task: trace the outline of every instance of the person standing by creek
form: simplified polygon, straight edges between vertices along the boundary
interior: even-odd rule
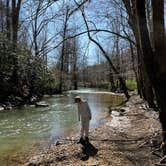
[[[80,141],[79,139],[78,143],[82,143],[84,140],[87,144],[89,141],[89,127],[90,121],[92,117],[90,108],[88,102],[84,100],[82,100],[80,96],[76,96],[75,99],[75,103],[79,104],[78,105],[78,118],[79,122],[81,119],[81,132]]]

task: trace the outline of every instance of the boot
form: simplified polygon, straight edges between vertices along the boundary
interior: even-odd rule
[[[89,138],[87,137],[85,137],[85,142],[88,143],[89,143]]]
[[[82,136],[79,141],[78,140],[77,144],[81,144],[84,140]]]

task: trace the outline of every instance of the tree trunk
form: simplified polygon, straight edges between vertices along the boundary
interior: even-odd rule
[[[144,85],[143,86],[143,81],[142,74],[143,76],[142,72],[141,68],[142,70],[141,57],[141,51],[139,46],[137,43],[137,49],[136,47],[137,51],[137,62],[138,60],[137,65],[138,80],[138,93],[139,91],[138,95],[139,94],[141,98],[144,98],[144,94],[142,93],[144,93],[143,89]],[[136,41],[139,42],[139,40]]]
[[[138,69],[137,68],[139,67],[136,67],[136,63],[135,62],[136,60],[138,65],[138,57],[136,59],[136,55],[134,54],[134,50],[133,46],[131,42],[129,42],[130,46],[131,53],[132,67],[136,78],[137,86],[137,90],[139,95],[141,96],[141,91],[140,86],[139,75],[138,77],[139,73],[138,75]],[[138,56],[138,52],[137,55]]]
[[[74,40],[74,46],[73,59],[73,64],[74,62],[73,67],[73,76],[74,90],[77,90],[78,89],[78,85],[77,74],[77,59],[78,59],[77,55],[78,57],[77,53],[77,49],[76,40]]]
[[[78,89],[77,78],[77,73],[75,69],[74,73],[74,77],[73,75],[74,82],[73,80],[74,84],[74,90],[77,90]]]
[[[6,27],[7,35],[7,39],[10,40],[11,38],[11,24],[10,21],[11,23],[10,18],[11,20],[10,15],[10,9],[9,4],[10,0],[7,0],[6,3]]]
[[[129,17],[129,24],[131,27],[131,28],[133,31],[137,45],[137,51],[138,69],[138,77],[139,79],[138,90],[140,94],[140,96],[144,98],[148,103],[149,107],[155,108],[154,97],[153,89],[151,81],[149,80],[149,76],[146,71],[144,62],[143,57],[143,53],[140,41],[140,34],[139,30],[137,17],[136,12],[136,8],[134,8],[135,4],[135,1],[133,0],[131,0],[131,2],[128,0],[123,0],[124,3],[128,13]],[[147,35],[149,35],[148,30],[147,31]]]
[[[142,54],[141,47],[139,43],[139,37],[137,34],[136,37],[137,39],[136,40],[138,44],[137,45],[138,49],[137,47],[137,57],[139,60],[139,69],[137,69],[141,71],[139,71],[140,77],[139,75],[140,81],[139,79],[140,83],[140,88],[141,96],[147,101],[150,108],[156,108],[154,101],[154,95],[153,91],[152,84],[149,79],[149,77],[145,68],[145,66],[142,58]]]
[[[163,138],[164,144],[163,151],[165,155],[166,153],[166,85],[166,67],[165,63],[166,61],[165,50],[166,46],[165,37],[164,18],[164,1],[162,0],[155,1],[157,0],[152,0],[153,18],[153,29],[154,47],[155,52],[156,72],[156,90],[157,102],[160,109],[160,116],[159,116],[163,131]]]
[[[18,28],[19,22],[19,17],[21,5],[22,0],[18,0],[18,2],[15,1],[17,0],[12,0],[12,36],[13,48],[16,49],[17,47],[18,36],[18,32],[19,26]]]
[[[114,78],[111,66],[110,67],[109,79],[110,85],[109,89],[111,92],[115,92],[116,90],[115,81],[114,83]]]
[[[138,22],[140,37],[140,43],[142,50],[143,61],[145,65],[146,71],[147,71],[150,78],[150,80],[154,80],[154,76],[153,74],[155,73],[154,66],[154,51],[153,53],[152,49],[149,36],[147,25],[145,9],[145,0],[140,1],[138,0],[136,2],[138,21]]]
[[[69,16],[68,18],[69,11],[68,7],[67,9],[64,22],[63,35],[63,40],[61,54],[60,69],[60,76],[59,89],[59,93],[62,93],[63,89],[63,79],[64,69],[64,65],[65,51],[65,43],[64,39],[66,38],[67,24],[68,20]]]
[[[19,26],[18,28],[19,22],[19,17],[21,5],[22,0],[17,0],[19,1],[13,0],[12,1],[12,26],[11,24],[12,32],[12,39],[13,51],[15,54],[13,56],[13,66],[14,64],[13,72],[11,78],[11,79],[13,86],[12,90],[14,95],[20,95],[19,92],[19,85],[18,68],[18,57],[17,48],[18,36],[18,32]]]
[[[4,5],[2,1],[3,0],[0,0],[0,32],[3,32],[4,30],[4,10],[3,9]]]
[[[136,3],[138,20],[139,24],[140,35],[142,51],[143,51],[143,58],[147,72],[152,83],[154,88],[157,100],[157,103],[160,110],[160,121],[162,125],[163,132],[164,150],[164,154],[166,154],[166,120],[165,122],[166,116],[166,85],[166,65],[165,67],[166,58],[164,54],[165,46],[165,42],[164,21],[164,1],[162,0],[154,1],[152,0],[153,12],[153,24],[154,41],[155,52],[154,53],[150,44],[150,41],[148,33],[146,18],[145,7],[145,0],[139,1],[141,0],[137,0]]]
[[[145,69],[145,67],[146,66],[142,65],[142,70],[143,84],[143,90],[144,98],[147,102],[149,107],[152,108],[156,108],[156,106],[154,102],[154,95],[151,81],[150,81],[147,73]]]

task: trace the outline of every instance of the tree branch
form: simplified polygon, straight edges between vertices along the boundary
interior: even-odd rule
[[[97,45],[102,52],[104,56],[107,60],[108,61],[110,66],[114,72],[114,73],[118,75],[118,79],[122,87],[123,91],[123,92],[125,95],[127,99],[127,101],[130,97],[130,95],[128,93],[127,88],[125,84],[125,82],[121,76],[119,72],[115,67],[112,62],[109,56],[103,48],[96,40],[91,37],[87,20],[86,19],[84,11],[80,9],[81,13],[87,29],[87,33],[90,40]],[[76,4],[78,3],[74,0]]]

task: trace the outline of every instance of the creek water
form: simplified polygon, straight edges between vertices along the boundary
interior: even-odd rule
[[[42,98],[49,104],[49,107],[37,107],[27,106],[11,110],[12,111],[1,111],[0,114],[0,165],[12,165],[18,158],[18,156],[25,154],[31,149],[35,147],[40,146],[42,143],[58,137],[64,137],[72,132],[74,133],[79,132],[79,124],[78,120],[77,107],[74,101],[74,97],[79,94],[83,99],[87,100],[90,106],[92,113],[92,119],[90,125],[92,127],[97,127],[102,121],[102,119],[108,115],[108,107],[112,105],[116,105],[122,102],[123,98],[117,95],[113,95],[110,93],[98,91],[91,89],[84,89],[82,90],[74,91],[70,91],[64,95],[60,95]]]

